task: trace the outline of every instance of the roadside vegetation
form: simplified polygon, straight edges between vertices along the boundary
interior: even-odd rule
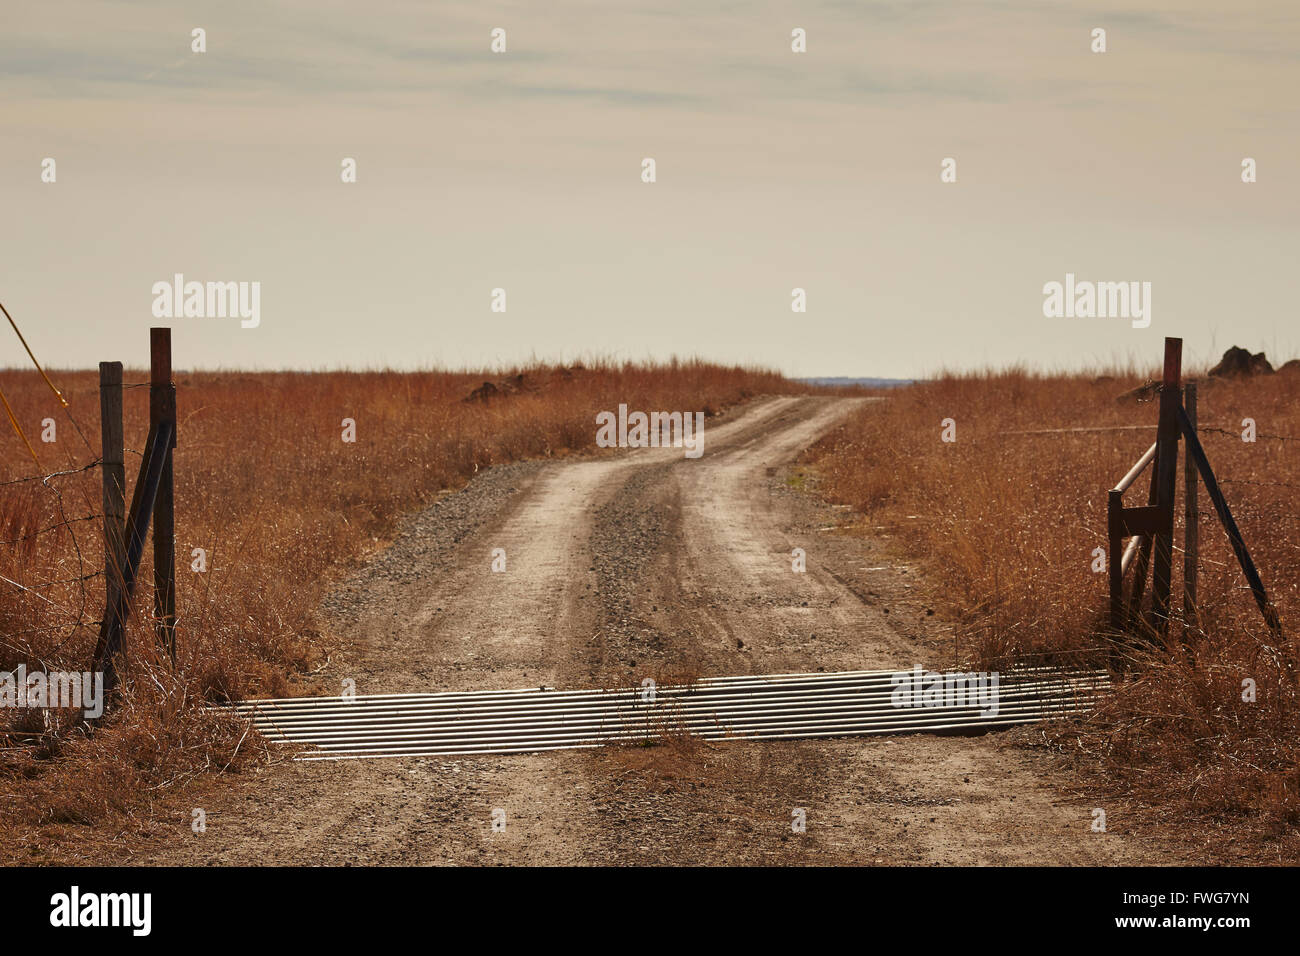
[[[1234,823],[1294,841],[1300,817],[1300,662],[1295,643],[1300,614],[1300,371],[1294,361],[1277,373],[1226,379],[1198,374],[1200,436],[1282,621],[1287,640],[1280,646],[1266,630],[1205,490],[1201,489],[1200,619],[1174,622],[1168,644],[1136,640],[1114,660],[1106,631],[1107,575],[1093,570],[1095,548],[1107,548],[1107,494],[1154,439],[1157,401],[1126,394],[1160,372],[1134,369],[1070,376],[1035,374],[1024,369],[946,376],[890,392],[886,402],[866,407],[809,452],[823,495],[859,510],[872,533],[890,533],[909,556],[921,559],[951,620],[956,621],[963,656],[986,669],[1050,660],[1117,666],[1118,690],[1093,717],[1059,727],[1052,744],[1091,775],[1095,789],[1134,797],[1158,815]],[[1182,551],[1175,551],[1174,605],[1180,611]],[[1145,504],[1146,477],[1130,489],[1128,504]],[[1181,449],[1176,545],[1183,543]],[[942,420],[956,422],[956,442],[941,441]],[[1241,440],[1246,417],[1256,422],[1257,441]],[[1142,425],[1142,430],[1063,430]]]

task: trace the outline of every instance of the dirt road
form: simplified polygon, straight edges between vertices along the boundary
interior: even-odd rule
[[[730,420],[707,428],[703,458],[687,460],[677,448],[495,468],[408,522],[399,538],[331,598],[326,611],[346,651],[321,677],[323,693],[336,693],[349,677],[359,693],[556,686],[561,688],[679,677],[945,665],[952,659],[950,633],[938,615],[927,615],[927,585],[881,541],[842,532],[849,516],[799,489],[795,456],[850,409],[853,400],[785,397],[757,401]],[[187,812],[172,830],[146,839],[129,862],[184,864],[318,864],[465,863],[501,864],[780,863],[940,864],[1187,862],[1187,853],[1133,834],[1091,832],[1092,803],[1062,795],[1067,785],[1038,754],[993,735],[975,738],[912,737],[708,745],[690,740],[664,746],[518,756],[273,764],[232,786],[213,787],[206,796],[207,831],[193,834]],[[793,572],[791,551],[807,553],[807,573]],[[492,572],[493,550],[505,549],[506,570]],[[806,832],[791,831],[797,809],[804,812]],[[493,830],[493,810],[504,811],[504,831]]]

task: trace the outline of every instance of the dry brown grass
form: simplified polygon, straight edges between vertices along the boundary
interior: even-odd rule
[[[0,754],[0,842],[14,858],[34,859],[44,827],[78,826],[148,817],[152,803],[206,770],[239,769],[254,753],[239,724],[202,713],[198,704],[248,696],[286,696],[322,659],[329,640],[321,634],[316,610],[331,580],[387,539],[399,514],[416,509],[493,463],[582,452],[594,446],[596,412],[627,402],[631,407],[716,412],[760,393],[806,390],[769,371],[677,361],[658,365],[597,363],[569,368],[538,366],[498,373],[178,373],[179,440],[175,455],[179,626],[176,671],[154,654],[146,610],[152,606],[148,549],[129,633],[132,687],[126,705],[90,737],[70,728],[10,739]],[[95,470],[41,482],[0,486],[0,573],[31,592],[0,581],[0,668],[87,670],[103,605],[103,578],[59,584],[103,567],[98,520],[62,522],[100,513],[100,473]],[[34,442],[44,417],[57,419],[58,443],[37,445],[45,472],[81,467],[98,457],[98,380],[93,372],[55,373],[91,446],[84,444],[34,372],[4,372],[3,389]],[[126,389],[126,447],[139,451],[147,431],[148,388]],[[0,436],[0,482],[36,471],[16,435]],[[520,374],[517,391],[484,403],[463,401],[485,379],[503,381]],[[208,550],[208,573],[189,571],[192,548]],[[356,420],[356,444],[341,442],[343,418]],[[140,456],[127,452],[128,481],[133,484]],[[143,383],[147,373],[127,370],[127,383]]]
[[[953,376],[893,392],[885,403],[865,409],[811,452],[826,494],[865,513],[871,525],[886,527],[927,564],[968,658],[993,668],[1028,657],[1105,660],[1093,650],[1111,646],[1104,634],[1108,579],[1091,570],[1093,548],[1106,547],[1106,494],[1154,438],[1156,403],[1118,404],[1115,396],[1157,374],[1116,373],[1108,382],[1090,376],[1050,377],[1017,371]],[[1071,729],[1068,750],[1097,772],[1096,782],[1140,798],[1168,812],[1238,820],[1279,833],[1300,821],[1300,700],[1285,668],[1298,662],[1294,642],[1274,649],[1217,519],[1202,516],[1201,594],[1204,617],[1191,631],[1190,652],[1175,646],[1131,650],[1127,679],[1095,718]],[[1278,375],[1237,382],[1201,381],[1199,422],[1227,432],[1203,431],[1202,441],[1288,633],[1300,628],[1300,441],[1240,440],[1242,418],[1255,418],[1261,434],[1300,438],[1300,375]],[[1144,425],[1151,430],[1028,435],[1014,433],[1071,426]],[[957,443],[940,442],[940,421],[957,420]],[[1248,677],[1259,684],[1256,703],[1242,702],[1242,681]],[[1129,492],[1128,504],[1145,504],[1146,477]],[[1181,593],[1182,554],[1175,554],[1175,594]],[[1202,487],[1200,510],[1213,511]]]

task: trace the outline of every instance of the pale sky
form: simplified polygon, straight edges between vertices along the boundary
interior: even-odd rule
[[[145,365],[150,325],[172,324],[177,367],[474,366],[598,355],[637,359],[675,354],[770,365],[793,375],[918,376],[939,368],[1017,362],[1057,368],[1130,357],[1156,364],[1163,335],[1181,335],[1193,360],[1236,343],[1281,359],[1300,354],[1296,285],[1300,247],[1300,3],[1179,0],[863,0],[859,2],[433,2],[329,0],[5,0],[0,10],[0,296],[47,365],[85,368],[107,358]],[[1085,280],[1152,282],[1152,326],[1135,330],[1126,319],[1045,319],[1042,286],[1070,272]],[[153,318],[151,286],[179,272],[193,280],[261,282],[261,326],[243,330],[236,318]],[[12,335],[0,329],[0,367],[26,360]],[[340,182],[342,158],[358,160],[358,183]],[[807,289],[807,314],[791,313],[791,288]],[[507,53],[489,52],[492,28],[507,30]],[[1257,160],[1258,183],[1241,183],[1242,158]],[[939,182],[944,157],[957,159],[957,183]],[[642,157],[656,159],[657,183],[641,182]],[[495,287],[507,289],[507,313],[489,311]],[[1107,30],[1107,53],[1090,52],[1094,27]],[[206,29],[207,53],[190,52],[193,28]],[[793,28],[807,30],[807,53],[791,52]],[[56,159],[57,183],[41,182],[43,158]]]

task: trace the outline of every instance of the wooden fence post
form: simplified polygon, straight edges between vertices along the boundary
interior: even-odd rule
[[[1199,557],[1199,517],[1197,469],[1191,442],[1185,444],[1184,480],[1185,515],[1184,582],[1184,596],[1183,613],[1185,630],[1193,627],[1197,619],[1196,611]],[[1195,383],[1189,383],[1185,386],[1183,403],[1185,414],[1194,432],[1197,426],[1197,387]]]
[[[166,447],[157,450],[164,458],[153,510],[153,546],[156,624],[158,639],[174,663],[176,614],[173,473],[172,450],[175,446],[176,420],[175,386],[172,381],[171,330],[167,328],[151,328],[150,422],[152,427],[169,424],[171,438]]]
[[[1166,337],[1165,354],[1157,437],[1158,451],[1156,462],[1158,473],[1156,505],[1160,508],[1159,529],[1155,535],[1152,583],[1152,624],[1162,632],[1168,625],[1172,576],[1172,556],[1178,444],[1179,440],[1178,412],[1181,405],[1181,339]]]
[[[125,490],[122,366],[121,362],[100,362],[100,377],[102,492],[104,529],[105,614],[100,626],[98,654],[105,669],[105,687],[116,685],[115,657],[118,648],[107,648],[108,636],[122,634],[122,621],[113,619],[122,606],[123,574],[125,563],[124,529],[125,525]]]

